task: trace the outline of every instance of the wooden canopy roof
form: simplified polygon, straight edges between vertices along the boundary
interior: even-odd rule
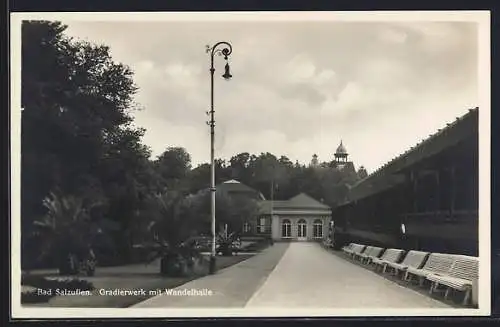
[[[349,193],[347,203],[355,201],[383,191],[393,187],[405,181],[405,177],[400,173],[419,162],[439,154],[465,140],[478,136],[478,108],[470,109],[468,113],[458,118],[423,141],[417,144],[393,159],[368,176],[351,187]]]

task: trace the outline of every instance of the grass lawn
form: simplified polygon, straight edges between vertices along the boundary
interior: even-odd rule
[[[96,275],[92,277],[80,276],[79,278],[91,282],[95,288],[91,296],[70,295],[66,296],[55,296],[45,303],[27,304],[23,305],[27,307],[74,307],[117,308],[125,308],[152,297],[153,295],[148,294],[150,290],[173,288],[180,286],[190,281],[208,275],[208,260],[206,260],[192,276],[179,278],[163,277],[159,274],[160,268],[159,260],[148,265],[141,264],[113,267],[98,267],[96,270]],[[217,257],[217,266],[219,270],[231,266],[247,259],[254,255],[239,255],[228,257]],[[99,295],[99,289],[112,290],[116,289],[125,290],[144,290],[147,295],[129,295],[119,296]],[[49,277],[57,277],[57,271],[35,271],[31,274],[38,274]]]

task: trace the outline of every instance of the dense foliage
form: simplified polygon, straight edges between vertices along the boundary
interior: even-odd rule
[[[134,244],[147,241],[166,242],[172,247],[180,246],[185,239],[196,233],[210,233],[210,202],[209,198],[210,164],[203,164],[192,168],[190,154],[182,147],[169,147],[157,158],[152,161],[150,149],[142,143],[143,129],[134,127],[132,112],[138,108],[133,100],[137,88],[130,68],[112,60],[109,47],[69,38],[64,33],[66,26],[58,22],[38,21],[24,21],[22,27],[22,233],[23,267],[31,268],[43,261],[53,264],[69,252],[83,251],[90,245],[96,252],[98,261],[120,263],[129,261]],[[234,178],[262,192],[266,198],[287,199],[302,191],[333,206],[345,197],[347,185],[355,182],[359,177],[355,171],[344,172],[331,168],[332,163],[323,163],[318,167],[294,164],[285,156],[277,157],[267,152],[257,155],[240,152],[227,161],[216,160],[216,175],[217,183]],[[231,231],[239,231],[243,222],[256,214],[256,206],[218,196],[217,201],[218,230],[229,224]],[[39,259],[47,252],[52,254],[51,259]],[[54,250],[65,252],[54,255]]]

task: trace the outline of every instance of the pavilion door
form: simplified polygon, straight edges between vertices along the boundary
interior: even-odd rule
[[[303,241],[307,240],[307,225],[305,221],[306,220],[300,220],[298,223],[297,238],[299,241]]]

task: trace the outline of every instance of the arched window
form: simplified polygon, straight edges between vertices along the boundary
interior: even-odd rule
[[[286,219],[285,218],[282,222],[282,236],[283,238],[287,238],[291,237],[291,224],[290,220]]]
[[[258,228],[258,232],[261,233],[265,233],[267,230],[266,219],[265,217],[261,217],[259,220]]]
[[[313,237],[316,238],[322,238],[323,236],[323,223],[320,219],[316,219],[313,224]]]
[[[304,238],[307,237],[307,224],[305,220],[304,219],[300,219],[298,222],[298,232],[297,236],[300,238]]]

